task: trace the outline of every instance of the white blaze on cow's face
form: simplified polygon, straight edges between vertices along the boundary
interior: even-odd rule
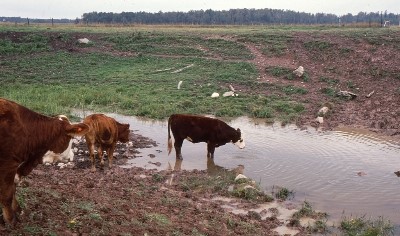
[[[244,138],[240,138],[237,142],[234,143],[237,147],[241,149],[245,148],[245,143],[243,139]]]
[[[235,142],[232,141],[232,143],[234,143],[237,147],[241,149],[245,148],[245,143],[243,139],[243,134],[242,136],[241,132],[239,128],[236,130],[239,137],[240,137],[239,140],[238,140]]]

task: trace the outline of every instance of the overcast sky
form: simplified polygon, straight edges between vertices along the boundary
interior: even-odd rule
[[[71,19],[80,18],[83,13],[87,13],[95,11],[100,12],[112,12],[117,13],[124,12],[136,12],[140,11],[151,12],[156,12],[181,11],[186,12],[190,10],[205,10],[209,9],[216,10],[227,10],[236,8],[259,9],[267,8],[289,10],[312,13],[332,13],[337,15],[341,15],[349,13],[356,14],[360,12],[378,12],[387,10],[388,12],[398,14],[400,13],[400,0],[300,0],[0,0],[0,16],[5,16],[9,17],[14,16],[34,18],[66,18]]]

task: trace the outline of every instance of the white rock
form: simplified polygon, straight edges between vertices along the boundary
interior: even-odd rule
[[[232,96],[234,96],[234,92],[232,91],[228,91],[230,92],[225,92],[223,95],[223,97]]]
[[[318,112],[318,115],[325,115],[329,110],[329,108],[325,106],[326,107],[322,107]]]
[[[211,96],[211,97],[216,98],[214,97],[219,97],[219,93],[214,92]]]
[[[301,77],[302,76],[304,72],[304,68],[301,66],[300,66],[295,70],[292,72],[299,77]]]
[[[86,38],[81,38],[83,39],[78,39],[78,42],[83,44],[87,44],[91,41],[90,40]]]
[[[235,181],[239,180],[240,179],[247,179],[247,177],[246,176],[242,174],[238,174],[235,179]]]

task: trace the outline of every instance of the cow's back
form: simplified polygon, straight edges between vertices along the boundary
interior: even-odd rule
[[[21,106],[13,102],[4,99],[0,99],[0,137],[2,137],[0,143],[0,168],[4,166],[4,162],[8,161],[10,165],[12,161],[16,162],[14,164],[24,160],[20,160],[26,151],[27,149],[27,143],[29,136],[28,132],[24,124],[21,119],[21,110],[24,111]]]
[[[94,114],[87,116],[83,121],[83,123],[87,124],[89,127],[89,132],[85,135],[86,139],[90,139],[94,141],[98,144],[102,144],[109,145],[116,142],[117,141],[118,133],[117,125],[115,120],[103,114]]]
[[[171,130],[175,138],[176,137],[186,138],[188,137],[194,142],[203,142],[214,138],[213,136],[218,133],[221,125],[221,121],[211,118],[202,116],[194,115],[179,114],[175,114],[170,116],[171,122]]]

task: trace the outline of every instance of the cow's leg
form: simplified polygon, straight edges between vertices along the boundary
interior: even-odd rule
[[[107,149],[107,153],[109,162],[109,168],[113,167],[112,166],[113,157],[113,153],[115,149],[115,144],[112,145],[112,146]]]
[[[94,172],[96,171],[95,164],[94,146],[94,145],[95,144],[91,143],[87,146],[89,146],[89,153],[92,164],[91,171]]]
[[[98,156],[100,160],[100,163],[102,167],[104,166],[103,153],[103,149],[101,145],[99,145],[98,150]]]
[[[14,182],[15,172],[13,173],[11,172],[7,174],[1,179],[0,180],[0,202],[2,206],[3,218],[5,222],[13,226],[17,223],[17,219],[16,212],[20,212],[20,208],[15,196],[15,194],[16,186]]]
[[[177,138],[176,137],[174,145],[176,154],[176,159],[183,159],[181,152],[181,148],[184,140],[185,139]]]
[[[215,145],[212,143],[207,143],[207,157],[210,158],[214,158]]]

